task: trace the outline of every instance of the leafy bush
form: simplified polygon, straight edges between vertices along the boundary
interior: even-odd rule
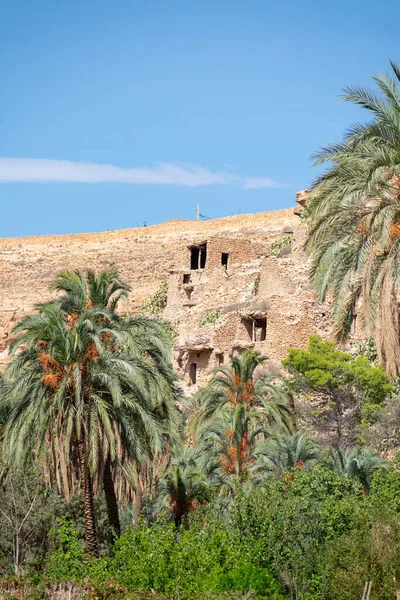
[[[78,535],[77,531],[73,523],[62,517],[59,521],[59,527],[50,531],[50,537],[52,548],[49,555],[45,571],[45,579],[49,581],[70,581],[79,582],[83,580],[87,574],[88,562],[88,558],[84,551],[84,545],[82,540]]]
[[[111,571],[118,581],[129,590],[155,590],[168,595],[178,593],[181,598],[190,598],[196,594],[225,589],[225,584],[221,578],[227,570],[233,573],[238,555],[238,551],[225,527],[213,531],[194,522],[190,530],[180,530],[178,533],[172,524],[138,528],[129,532],[116,543],[114,556],[111,562]]]
[[[279,588],[276,581],[265,568],[255,566],[250,563],[238,564],[235,569],[221,575],[219,583],[222,590],[232,590],[246,592],[253,590],[257,593],[258,597],[262,596],[278,598]]]
[[[242,552],[255,566],[266,567],[275,580],[283,582],[292,594],[309,591],[316,583],[315,577],[319,572],[322,557],[331,540],[336,539],[353,528],[358,506],[364,504],[365,498],[359,484],[325,468],[318,467],[311,472],[298,467],[280,480],[273,480],[264,488],[256,488],[238,498],[232,510],[233,516],[232,524],[243,548]]]

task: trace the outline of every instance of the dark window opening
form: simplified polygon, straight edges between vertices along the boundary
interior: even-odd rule
[[[355,334],[356,333],[357,319],[357,315],[355,314],[353,314],[350,328],[350,332],[351,334]]]
[[[192,363],[190,366],[190,381],[192,385],[196,384],[197,380],[197,365],[196,363]]]
[[[192,291],[193,293],[193,288],[186,288],[185,290],[188,301],[189,300],[191,299]]]
[[[224,364],[224,355],[223,353],[219,353],[215,356],[217,357],[218,365],[220,366]]]
[[[265,316],[264,318],[260,318],[255,320],[255,337],[254,341],[265,341],[266,339],[266,334],[267,324]]]
[[[191,264],[190,266],[191,270],[195,270],[199,268],[199,257],[200,251],[198,247],[195,247],[191,248]]]
[[[191,281],[191,274],[184,274],[183,277],[183,284],[189,284]]]
[[[191,270],[204,269],[206,264],[207,254],[207,244],[203,244],[199,246],[195,246],[190,248],[191,253],[190,262],[190,266]]]
[[[266,340],[267,322],[266,316],[263,318],[256,318],[258,319],[248,318],[243,320],[244,325],[248,334],[249,340],[253,342],[262,342]]]
[[[229,253],[222,253],[221,256],[221,263],[226,269],[228,265]]]

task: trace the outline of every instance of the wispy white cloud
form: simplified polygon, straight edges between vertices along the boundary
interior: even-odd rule
[[[60,160],[25,158],[0,158],[0,183],[27,182],[70,182],[89,183],[112,182],[135,184],[174,185],[193,187],[211,185],[232,184],[249,189],[253,189],[270,187],[275,188],[283,187],[282,184],[268,177],[251,177],[241,176],[225,170],[219,171],[213,171],[196,164],[161,162],[149,167],[122,168],[114,165]]]

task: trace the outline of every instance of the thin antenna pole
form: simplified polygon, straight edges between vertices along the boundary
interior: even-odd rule
[[[196,220],[199,221],[200,219],[200,204],[197,204],[196,211]]]

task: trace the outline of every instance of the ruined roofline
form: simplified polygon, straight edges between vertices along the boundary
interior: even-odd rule
[[[53,242],[63,242],[78,243],[134,238],[147,237],[180,233],[201,232],[205,234],[222,231],[237,230],[250,226],[259,227],[266,225],[278,225],[284,221],[290,220],[297,224],[298,220],[295,214],[295,207],[275,210],[222,217],[202,221],[173,219],[165,222],[145,227],[139,227],[99,232],[28,236],[0,238],[0,247],[18,242],[25,245],[42,244],[46,245]]]

